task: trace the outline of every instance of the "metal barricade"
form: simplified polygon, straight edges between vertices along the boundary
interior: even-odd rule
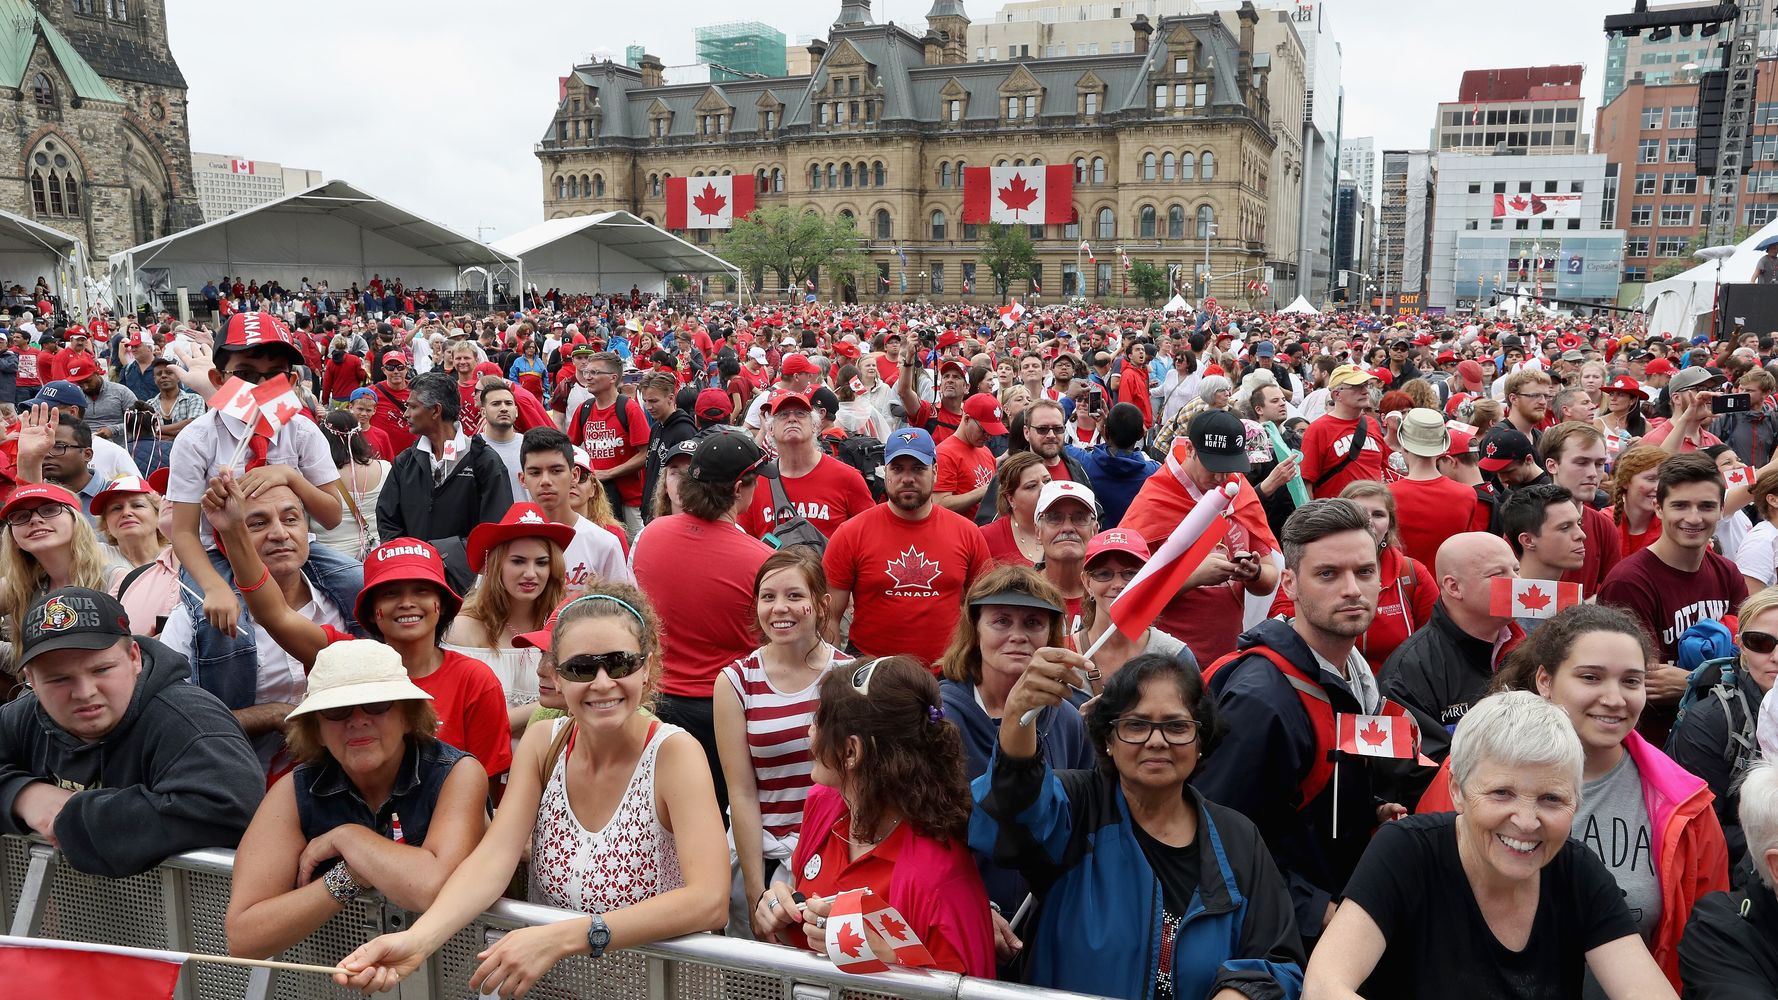
[[[917,1000],[1031,1000],[1080,996],[942,973],[898,969],[865,977],[841,973],[822,957],[796,949],[702,933],[610,954],[599,960],[576,956],[560,963],[527,994],[536,1000]],[[70,868],[46,842],[7,836],[0,841],[0,901],[10,934],[199,953],[226,954],[225,924],[234,854],[226,850],[202,850],[171,858],[157,869],[122,880],[91,876]],[[475,996],[466,985],[479,953],[509,930],[575,918],[575,912],[502,899],[447,941],[425,966],[391,994],[402,1000],[459,1000]],[[361,996],[315,974],[277,973],[193,962],[183,969],[175,996],[181,1000],[339,1000]],[[353,903],[279,959],[331,966],[373,935],[405,929],[414,916],[376,897]]]

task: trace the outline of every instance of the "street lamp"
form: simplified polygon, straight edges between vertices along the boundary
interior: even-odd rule
[[[1200,302],[1210,294],[1209,286],[1211,274],[1211,263],[1210,258],[1212,238],[1216,235],[1219,226],[1213,220],[1202,225],[1204,240],[1204,276],[1200,293]]]

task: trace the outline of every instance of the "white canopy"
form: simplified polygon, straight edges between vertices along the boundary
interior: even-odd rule
[[[316,283],[325,281],[337,292],[368,284],[374,274],[401,281],[409,287],[460,289],[464,273],[474,270],[484,276],[519,270],[517,259],[379,198],[343,180],[333,180],[247,210],[125,250],[111,256],[112,280],[123,307],[133,311],[145,294],[187,287],[195,298],[198,288],[225,275],[277,281],[292,289],[305,277]]]
[[[0,209],[0,280],[8,287],[17,284],[31,290],[38,276],[45,277],[67,312],[84,320],[88,311],[84,286],[85,254],[78,238],[12,213]]]
[[[522,260],[528,281],[540,289],[558,288],[571,294],[624,290],[634,285],[644,292],[665,292],[669,275],[728,274],[739,277],[739,269],[719,257],[628,212],[614,211],[545,221],[493,244],[497,249]]]
[[[1290,304],[1279,311],[1283,314],[1298,315],[1320,315],[1319,311],[1303,296],[1299,294]]]
[[[1175,294],[1162,308],[1163,313],[1171,313],[1189,310],[1191,306],[1181,295]]]
[[[1720,281],[1725,284],[1749,282],[1752,278],[1754,267],[1762,253],[1756,249],[1759,243],[1778,235],[1778,220],[1773,220],[1738,244],[1733,256],[1719,262],[1705,261],[1675,276],[1651,283],[1644,288],[1640,309],[1648,315],[1647,328],[1648,334],[1661,334],[1687,340],[1694,334],[1698,318],[1712,313],[1720,262]]]

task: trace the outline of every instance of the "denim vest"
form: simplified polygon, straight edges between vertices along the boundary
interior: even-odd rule
[[[240,599],[240,611],[235,638],[226,637],[211,626],[204,614],[194,578],[182,566],[180,603],[194,625],[190,658],[193,682],[217,696],[232,711],[255,705],[259,664],[251,614],[244,599]],[[352,615],[363,581],[363,565],[323,545],[311,544],[309,557],[302,569],[308,581],[341,610],[347,631],[360,638],[367,637]],[[231,567],[221,554],[212,548],[208,553],[213,567],[232,588],[234,582]]]
[[[394,823],[399,818],[403,844],[422,846],[442,787],[455,764],[469,754],[435,739],[409,740],[388,799],[374,813],[338,763],[329,755],[320,763],[298,765],[292,776],[300,827],[305,840],[311,841],[330,830],[349,824],[364,826],[392,840]]]

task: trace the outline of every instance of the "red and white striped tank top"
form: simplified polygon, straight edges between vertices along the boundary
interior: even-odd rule
[[[812,756],[808,730],[818,703],[818,685],[833,664],[847,659],[835,649],[822,671],[808,671],[809,683],[800,690],[784,693],[770,683],[758,649],[723,669],[722,674],[739,695],[746,724],[746,736],[754,767],[763,830],[768,839],[793,839],[800,830],[805,799],[811,784]]]

